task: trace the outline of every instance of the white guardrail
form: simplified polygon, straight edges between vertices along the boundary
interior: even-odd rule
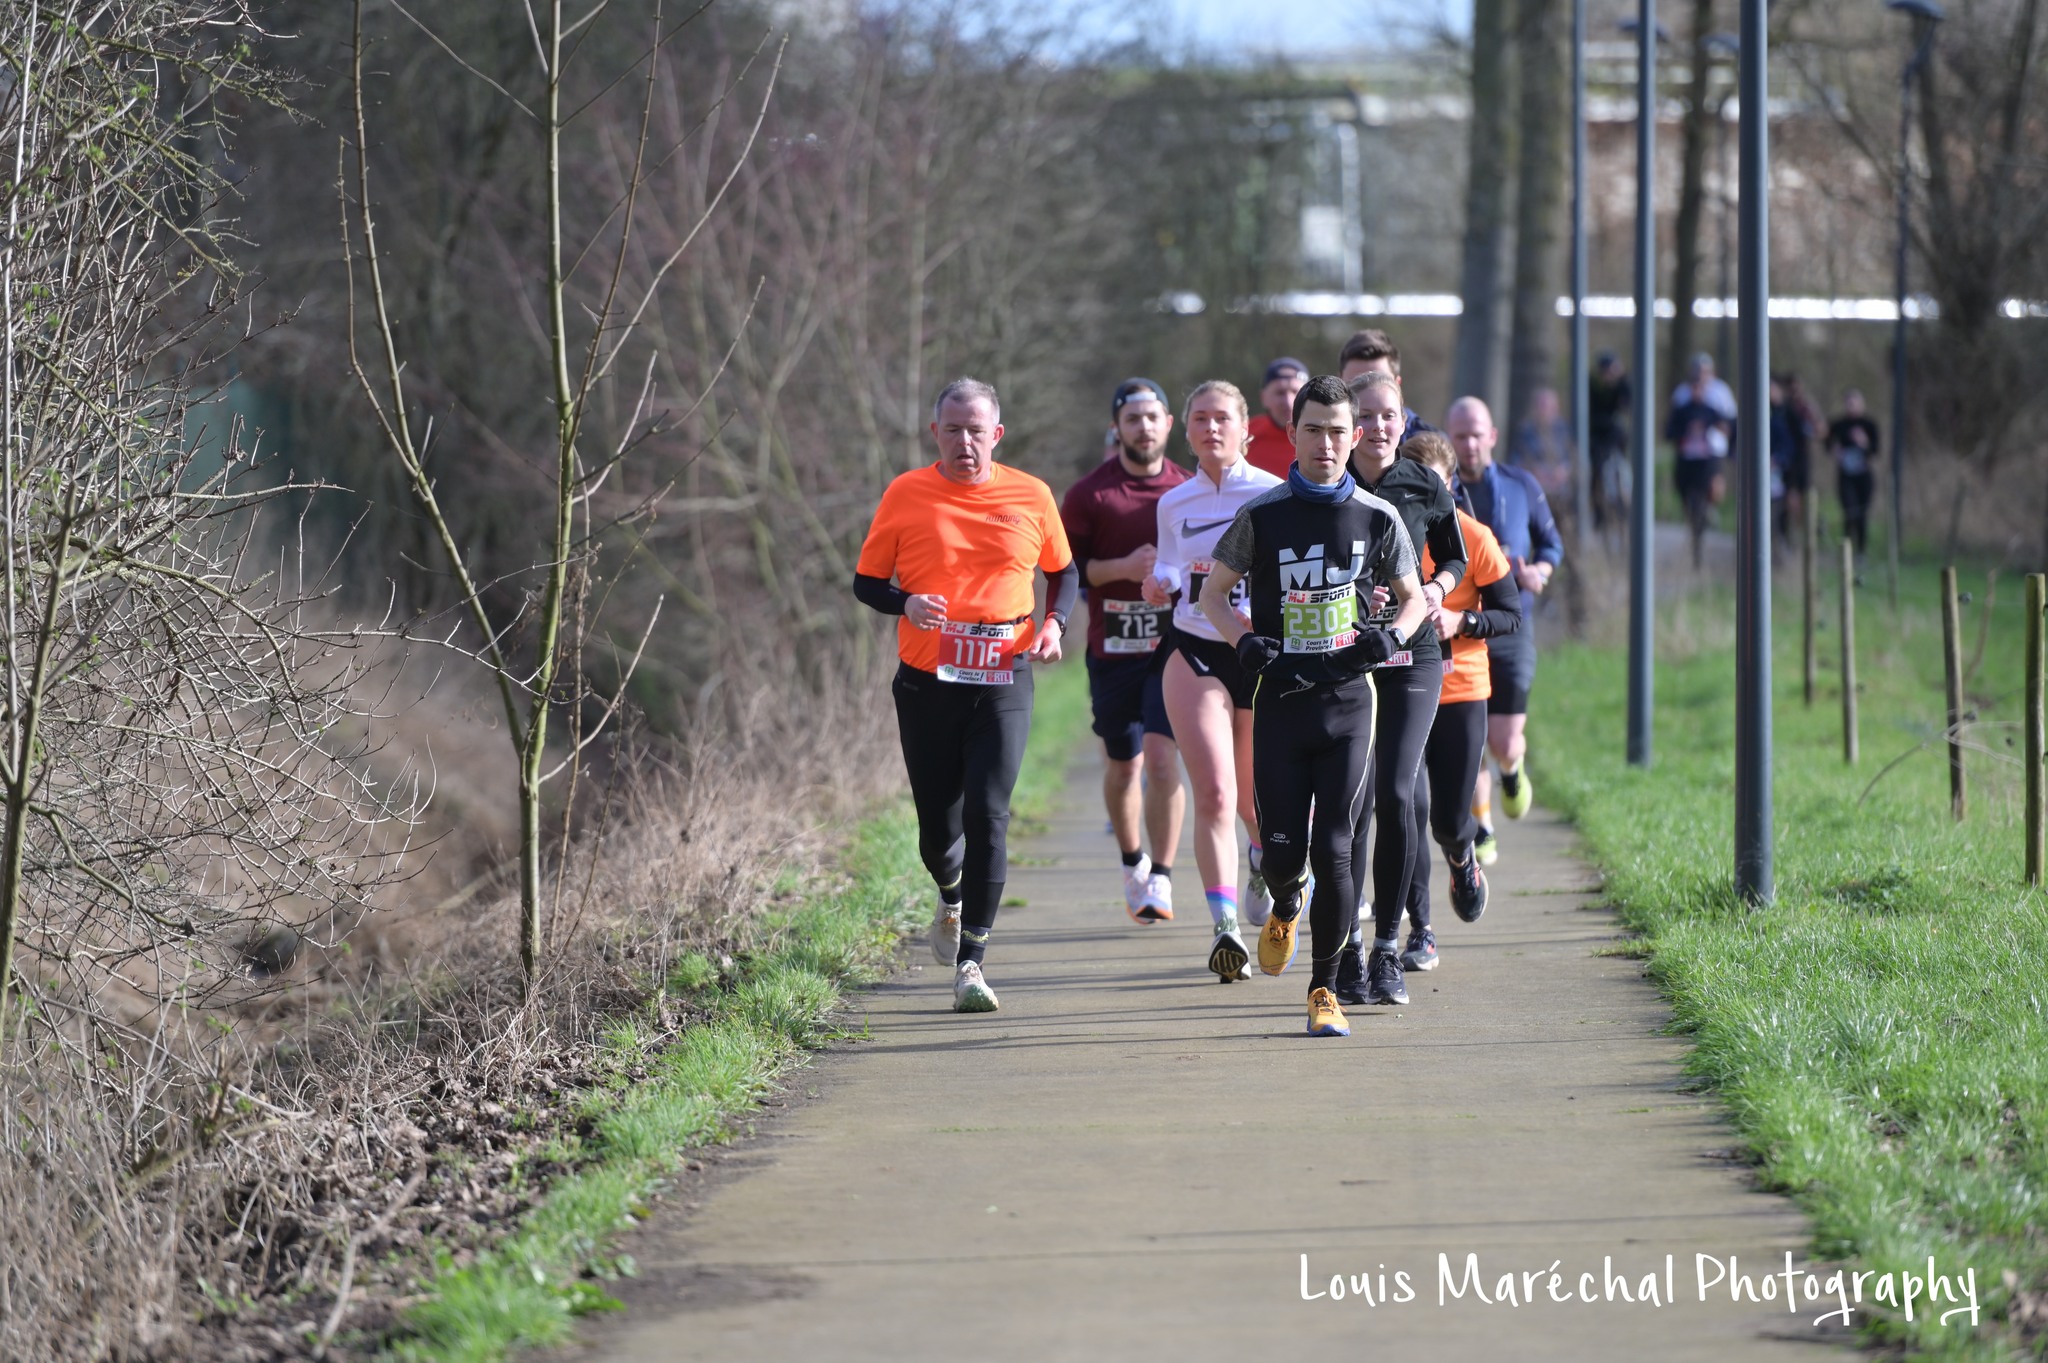
[[[1223,311],[1234,314],[1255,313],[1302,316],[1457,317],[1464,311],[1459,294],[1353,294],[1331,291],[1295,291],[1251,296],[1232,301]],[[1770,299],[1770,316],[1774,319],[1819,321],[1896,322],[1900,310],[1892,298],[1837,298],[1790,296]],[[1585,315],[1590,318],[1633,319],[1636,301],[1628,295],[1589,295],[1585,300]],[[1153,304],[1158,310],[1184,316],[1201,315],[1209,304],[1198,292],[1178,291],[1161,295]],[[1702,297],[1693,302],[1695,318],[1717,319],[1739,315],[1736,298]],[[2001,304],[2000,313],[2009,319],[2048,318],[2048,301],[2008,299]],[[1905,299],[1904,312],[1907,320],[1938,319],[1939,307],[1931,297],[1915,296]],[[1656,313],[1661,319],[1676,316],[1675,304],[1669,298],[1659,298]],[[1572,315],[1572,299],[1560,296],[1555,302],[1558,316]]]

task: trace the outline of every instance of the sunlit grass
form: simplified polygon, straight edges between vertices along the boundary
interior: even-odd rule
[[[1687,604],[1689,647],[1659,658],[1655,767],[1646,773],[1624,765],[1625,656],[1615,649],[1553,648],[1544,657],[1532,722],[1532,764],[1540,799],[1570,813],[1606,874],[1607,893],[1650,952],[1650,969],[1695,1045],[1688,1068],[1726,1101],[1768,1185],[1794,1194],[1813,1221],[1815,1255],[1881,1270],[1972,1267],[1995,1317],[1976,1332],[1890,1316],[1872,1325],[1873,1336],[1930,1359],[2032,1357],[2039,1348],[2005,1321],[2008,1271],[2027,1293],[2048,1288],[2048,896],[2022,887],[2020,770],[2011,740],[2019,715],[2021,616],[2018,583],[2007,577],[1969,693],[1980,722],[1972,734],[1970,817],[1959,826],[1950,819],[1936,574],[1914,568],[1905,620],[1893,622],[1880,587],[1860,594],[1862,764],[1843,764],[1835,630],[1821,636],[1826,668],[1812,709],[1801,702],[1798,601],[1779,599],[1775,683],[1776,903],[1758,910],[1739,906],[1732,893],[1733,690],[1732,601],[1723,591]],[[1967,610],[1966,654],[1974,654],[1985,580],[1964,574],[1979,601]]]

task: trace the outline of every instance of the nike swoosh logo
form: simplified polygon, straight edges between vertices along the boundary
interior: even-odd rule
[[[1191,536],[1231,524],[1234,520],[1235,516],[1216,521],[1197,525],[1191,522],[1184,520],[1181,527],[1181,534]]]

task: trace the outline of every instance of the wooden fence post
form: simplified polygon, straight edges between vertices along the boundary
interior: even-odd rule
[[[1851,542],[1846,537],[1841,541],[1840,567],[1840,632],[1844,761],[1851,765],[1857,764],[1859,755],[1857,701],[1854,588],[1855,584],[1854,551]]]
[[[2044,657],[2044,634],[2048,634],[2048,575],[2035,574],[2027,576],[2024,597],[2027,616],[2025,631],[2025,729],[2026,879],[2033,886],[2042,886],[2048,877],[2048,843],[2048,807],[2048,798],[2044,798],[2044,783],[2048,783],[2048,768],[2044,768],[2044,705],[2044,671],[2048,671],[2048,657]]]
[[[1956,568],[1950,564],[1941,570],[1942,611],[1946,692],[1947,749],[1949,762],[1952,818],[1960,823],[1966,815],[1966,792],[1961,730],[1964,710],[1960,609]]]
[[[1813,489],[1809,488],[1803,497],[1804,519],[1801,546],[1803,601],[1803,686],[1804,702],[1810,709],[1815,699],[1818,667],[1816,634],[1818,609],[1817,545],[1819,518],[1818,503]]]

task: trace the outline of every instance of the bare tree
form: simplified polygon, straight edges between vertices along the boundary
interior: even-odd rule
[[[1460,286],[1464,307],[1458,325],[1453,380],[1455,395],[1477,395],[1498,408],[1503,395],[1509,271],[1512,261],[1516,150],[1517,65],[1514,60],[1515,0],[1475,0],[1471,45],[1469,150]]]
[[[597,514],[598,497],[635,448],[664,429],[656,401],[655,357],[648,356],[637,392],[604,447],[589,450],[594,404],[611,400],[609,386],[657,296],[723,198],[758,133],[781,61],[779,49],[763,80],[747,144],[691,225],[643,278],[629,279],[650,163],[664,163],[684,148],[653,141],[656,113],[664,98],[662,53],[708,4],[676,20],[657,2],[647,14],[643,52],[629,69],[596,75],[581,104],[571,105],[570,67],[601,7],[572,22],[560,0],[528,13],[538,62],[539,96],[531,105],[471,61],[395,0],[391,7],[445,52],[452,63],[508,100],[540,134],[537,170],[543,202],[544,245],[532,273],[543,281],[533,302],[543,318],[552,431],[546,482],[548,519],[539,557],[519,576],[519,600],[512,611],[494,610],[490,592],[501,585],[476,576],[429,471],[429,431],[418,431],[383,270],[372,202],[362,0],[356,0],[351,27],[354,175],[344,194],[343,230],[350,275],[348,316],[351,366],[415,505],[431,527],[470,634],[451,629],[443,639],[483,664],[498,693],[515,767],[519,824],[520,956],[528,990],[535,985],[542,939],[544,787],[566,774],[573,788],[582,754],[617,714],[660,611],[657,601],[620,669],[620,685],[587,727],[580,722],[588,692],[582,655],[593,624],[587,611],[591,566],[603,533],[644,515],[666,489],[658,489],[608,517]],[[639,113],[622,185],[593,234],[573,243],[566,223],[563,147],[569,125],[637,71]],[[585,262],[601,273],[579,328],[570,323],[572,278]],[[549,748],[550,719],[558,706],[574,716],[566,752]],[[369,316],[369,359],[357,345],[357,267]]]
[[[1520,141],[1517,180],[1513,321],[1509,375],[1509,432],[1526,417],[1534,390],[1556,382],[1556,355],[1561,329],[1556,308],[1565,269],[1561,245],[1565,200],[1567,130],[1570,117],[1568,70],[1570,30],[1566,0],[1520,0],[1518,28],[1521,57]]]
[[[5,555],[0,711],[0,1006],[17,973],[44,1019],[203,1002],[249,978],[245,948],[279,928],[258,974],[288,962],[292,930],[345,927],[392,865],[388,818],[404,815],[370,774],[352,693],[360,677],[351,635],[326,628],[321,571],[258,533],[259,507],[310,490],[259,465],[208,397],[200,378],[241,335],[221,324],[238,306],[218,212],[218,179],[193,148],[217,96],[267,97],[268,85],[245,61],[251,18],[237,0],[30,0],[0,14],[0,128],[11,163],[1,257],[0,550]]]

